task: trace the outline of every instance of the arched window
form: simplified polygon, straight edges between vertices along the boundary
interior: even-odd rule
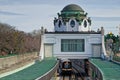
[[[84,24],[85,29],[87,26],[87,21],[85,19]]]
[[[59,20],[58,24],[59,28],[62,24],[61,20]]]
[[[70,24],[72,28],[75,27],[75,21],[73,20],[71,20]]]

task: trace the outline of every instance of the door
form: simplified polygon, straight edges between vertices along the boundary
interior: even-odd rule
[[[100,57],[101,55],[101,51],[102,53],[101,49],[101,45],[92,45],[92,50],[93,56],[91,57]]]
[[[53,53],[53,44],[45,44],[44,53],[45,51],[45,57],[52,57]]]

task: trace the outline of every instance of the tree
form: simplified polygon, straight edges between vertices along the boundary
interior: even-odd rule
[[[105,43],[108,39],[112,39],[113,41],[113,43],[115,43],[119,41],[119,37],[117,35],[117,37],[111,32],[105,35]]]
[[[40,47],[40,30],[34,30],[34,31],[30,33],[26,33],[22,31],[16,30],[15,27],[8,25],[9,24],[0,23],[0,54],[3,53],[5,55],[13,53],[16,54],[20,53],[19,54],[27,52],[39,51]]]
[[[119,51],[119,47],[120,43],[119,45],[119,39],[118,34],[116,37],[111,31],[110,33],[105,35],[106,48],[108,50],[109,47],[112,48],[113,52],[115,53]],[[112,44],[110,42],[112,39],[113,43]],[[111,46],[109,45],[111,44]]]

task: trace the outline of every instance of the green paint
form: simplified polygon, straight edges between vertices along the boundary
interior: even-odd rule
[[[15,73],[5,77],[1,78],[0,79],[1,80],[34,80],[39,77],[46,73],[47,72],[55,66],[56,62],[56,58],[45,58],[44,60],[40,62],[41,61],[38,61],[33,65],[27,68]]]
[[[91,63],[92,62],[101,70],[103,74],[104,80],[120,80],[120,65],[116,64],[112,62],[107,61],[99,59],[91,59]]]

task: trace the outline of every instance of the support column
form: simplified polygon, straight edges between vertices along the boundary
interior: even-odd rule
[[[104,60],[105,57],[107,57],[106,49],[105,49],[104,36],[104,29],[105,28],[101,27],[101,31],[102,39],[102,52],[101,56]]]
[[[44,58],[44,29],[45,28],[41,27],[41,42],[40,46],[41,44],[40,49],[39,56],[40,60],[43,60]]]

